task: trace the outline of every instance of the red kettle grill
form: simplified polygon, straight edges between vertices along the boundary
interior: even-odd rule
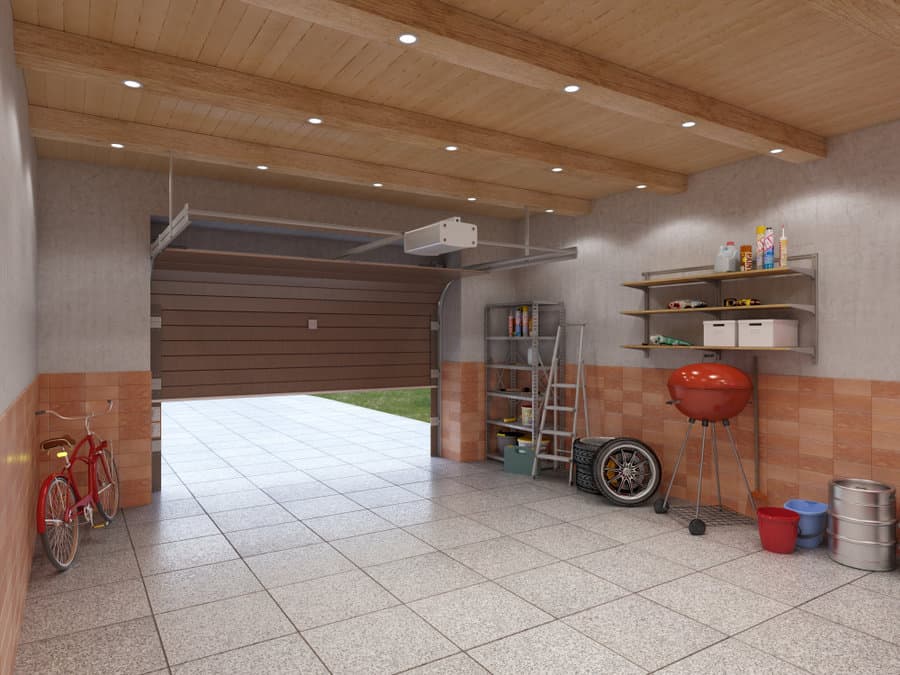
[[[683,367],[671,373],[667,384],[671,400],[667,402],[673,405],[688,418],[688,428],[676,461],[665,496],[654,503],[655,513],[666,513],[669,509],[669,496],[695,422],[701,420],[702,430],[695,516],[689,523],[689,532],[694,535],[705,534],[706,525],[699,517],[707,431],[712,421],[711,432],[712,451],[715,470],[719,508],[722,504],[717,442],[715,428],[716,422],[720,422],[725,429],[754,511],[756,507],[748,480],[743,468],[730,427],[730,420],[744,409],[751,398],[753,386],[749,376],[738,368],[718,363],[695,363]]]

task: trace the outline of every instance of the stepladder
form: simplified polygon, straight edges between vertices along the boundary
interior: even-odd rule
[[[541,405],[539,430],[533,444],[534,454],[531,477],[536,478],[539,474],[542,462],[550,462],[557,466],[568,463],[568,482],[572,485],[574,477],[574,443],[582,427],[584,437],[590,434],[584,363],[584,349],[585,323],[568,323],[558,327],[555,339],[552,358]],[[564,338],[564,328],[577,329],[578,348],[573,382],[566,381],[560,367],[561,342]],[[545,439],[549,441],[546,448],[542,447]]]

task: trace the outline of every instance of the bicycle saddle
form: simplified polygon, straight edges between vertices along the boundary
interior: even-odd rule
[[[47,439],[41,443],[41,448],[46,452],[58,447],[65,447],[70,450],[74,447],[75,443],[74,439],[68,435],[63,435],[63,436]]]

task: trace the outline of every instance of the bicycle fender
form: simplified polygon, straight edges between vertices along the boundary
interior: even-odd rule
[[[47,476],[42,483],[39,491],[35,509],[36,511],[36,520],[37,532],[42,535],[46,529],[46,525],[44,521],[44,516],[41,507],[45,499],[51,483],[58,477],[63,475],[59,473],[54,473]]]

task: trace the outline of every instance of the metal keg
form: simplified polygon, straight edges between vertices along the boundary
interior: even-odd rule
[[[828,531],[829,554],[832,559],[847,566],[870,571],[888,571],[896,568],[896,490],[889,485],[866,479],[839,479],[831,482],[828,516]]]

